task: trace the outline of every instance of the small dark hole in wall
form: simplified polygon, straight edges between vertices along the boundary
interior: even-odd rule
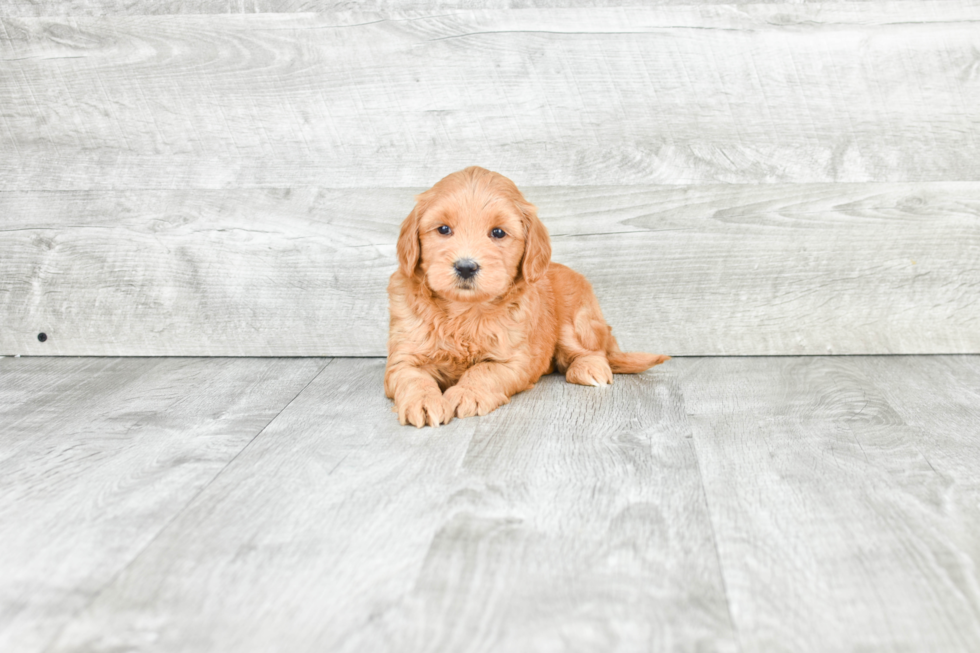
[[[45,342],[47,339],[47,335],[42,332],[38,334],[37,339],[41,342]]]

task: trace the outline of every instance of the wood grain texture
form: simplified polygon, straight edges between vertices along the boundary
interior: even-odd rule
[[[18,341],[53,346],[44,350],[31,347],[30,353],[102,355],[311,355],[328,350],[356,355],[383,354],[387,328],[386,278],[393,272],[398,219],[390,212],[395,197],[411,205],[411,192],[379,193],[288,191],[2,194],[0,203],[10,209],[1,247],[9,243],[11,255],[0,259],[0,301],[8,328],[0,338],[19,331]],[[32,226],[34,211],[48,212],[52,219]],[[43,344],[37,340],[38,331],[49,336]],[[10,342],[1,348],[20,354]],[[25,222],[13,224],[12,215],[22,216]]]
[[[715,545],[679,388],[669,369],[639,376],[619,376],[609,392],[567,384],[560,376],[548,376],[536,387],[480,421],[450,495],[446,517],[434,537],[413,590],[395,606],[350,638],[342,651],[568,651],[738,651],[716,558]]]
[[[557,8],[604,8],[609,7],[724,4],[729,5],[782,3],[786,0],[413,0],[410,4],[400,0],[6,0],[0,8],[0,16],[36,17],[65,16],[162,15],[171,14],[248,14],[271,13],[366,11],[382,12],[403,11],[409,6],[414,11],[497,10]],[[877,2],[880,0],[849,0],[865,2]]]
[[[102,593],[64,632],[50,650],[211,651],[334,651],[350,633],[364,627],[410,590],[444,512],[449,482],[457,472],[478,422],[462,422],[433,431],[400,427],[382,390],[383,360],[347,360],[333,361],[236,460],[116,580],[114,589]]]
[[[950,374],[935,374],[942,364],[977,379],[977,359],[933,359],[916,357],[903,364],[876,358],[710,359],[680,362],[683,391],[716,536],[733,618],[743,651],[907,650],[912,651],[973,651],[980,647],[980,591],[976,465],[960,477],[932,464],[929,453],[943,449],[945,441],[975,439],[976,423],[959,422],[957,435],[946,435],[942,415],[948,393],[963,398],[972,395],[975,416],[976,387],[965,388]],[[920,423],[907,423],[902,414],[919,415]],[[967,455],[972,449],[962,446],[950,456]],[[918,375],[920,367],[931,371],[931,377]]]
[[[458,420],[437,430],[400,427],[381,391],[383,360],[226,360],[0,359],[0,644],[5,652],[200,651],[508,651],[975,651],[980,645],[980,474],[976,465],[980,398],[980,357],[974,356],[679,359],[601,390],[568,385],[554,375],[485,418]],[[246,446],[245,432],[262,432]]]
[[[915,446],[937,472],[949,478],[949,492],[969,490],[961,499],[968,499],[960,506],[976,515],[975,523],[980,523],[980,482],[976,469],[980,460],[980,357],[972,356],[951,357],[899,357],[875,358],[862,362],[861,371],[875,383],[876,388],[908,426],[919,432]],[[975,551],[980,555],[980,538],[972,542]]]
[[[767,354],[967,353],[980,351],[980,183],[931,183],[662,187],[524,188],[551,233],[555,259],[580,271],[592,281],[607,318],[624,347],[676,355]],[[257,189],[236,191],[8,192],[0,194],[0,252],[0,353],[115,355],[384,355],[387,332],[387,278],[396,266],[394,247],[400,221],[411,210],[415,189]]]
[[[697,468],[676,383],[664,372],[620,380],[608,391],[570,386],[554,375],[487,418],[458,420],[436,430],[400,427],[380,391],[384,361],[338,360],[328,367],[194,503],[65,630],[50,651],[329,651],[568,651],[736,650]]]
[[[72,616],[91,602],[164,528],[302,389],[326,363],[318,360],[245,360],[4,358],[0,364],[0,650],[21,653],[44,651]]]
[[[979,5],[964,2],[513,9],[509,10],[340,12],[307,14],[114,16],[90,18],[3,18],[0,22],[0,190],[68,189],[424,186],[452,171],[475,163],[504,172],[526,185],[557,185],[980,180]]]
[[[924,504],[954,523],[973,526],[980,523],[980,382],[980,356],[960,357],[901,357],[873,358],[861,361],[860,371],[875,384],[875,388],[912,432],[911,446],[918,455],[941,480],[918,489],[913,484],[922,464],[907,468],[895,464],[892,471],[897,477],[908,476],[908,488]],[[949,547],[959,555],[949,567],[954,570],[957,563],[970,568],[973,573],[951,574],[948,581],[974,608],[976,614],[980,614],[980,574],[976,571],[980,560],[980,537],[974,527],[946,530]]]

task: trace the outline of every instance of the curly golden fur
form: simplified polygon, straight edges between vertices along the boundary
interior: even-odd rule
[[[449,175],[416,198],[417,204],[402,224],[397,246],[399,266],[389,282],[390,322],[385,388],[402,424],[439,426],[453,419],[486,414],[509,401],[512,395],[531,388],[543,374],[560,371],[570,383],[600,386],[613,382],[613,373],[637,373],[668,360],[669,356],[621,352],[605,321],[590,284],[582,275],[550,260],[551,248],[547,231],[534,208],[508,178],[477,166]]]

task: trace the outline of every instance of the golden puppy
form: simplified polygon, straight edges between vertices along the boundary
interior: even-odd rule
[[[604,319],[590,284],[582,275],[550,260],[551,248],[547,231],[538,218],[535,209],[508,178],[477,166],[449,175],[418,197],[416,206],[402,224],[396,248],[400,266],[389,282],[390,326],[384,392],[393,399],[401,424],[437,426],[453,418],[487,414],[508,401],[512,395],[531,388],[541,376],[557,369],[571,383],[600,386],[613,382],[613,373],[637,373],[668,360],[669,356],[621,352]]]

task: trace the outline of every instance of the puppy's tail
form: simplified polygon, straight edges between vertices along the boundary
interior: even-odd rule
[[[671,356],[651,354],[639,352],[621,352],[617,342],[610,329],[609,337],[606,343],[606,353],[608,362],[613,373],[627,373],[632,374],[639,373],[670,360]]]
[[[607,352],[607,358],[610,366],[613,373],[627,373],[632,374],[642,372],[652,367],[664,363],[672,357],[665,355],[659,355],[637,352],[624,352],[616,351],[614,352]]]

